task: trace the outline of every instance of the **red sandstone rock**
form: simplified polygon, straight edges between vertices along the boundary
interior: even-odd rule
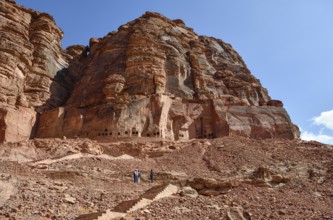
[[[33,109],[29,108],[21,107],[15,108],[0,108],[0,142],[16,142],[28,140],[31,136],[31,132],[36,120],[36,113]]]
[[[83,61],[70,64],[69,68],[73,75],[82,76],[76,85],[70,98],[62,110],[63,114],[59,115],[60,109],[47,112],[42,116],[38,136],[42,137],[81,136],[94,138],[107,136],[112,138],[127,137],[155,137],[171,139],[211,138],[225,136],[242,136],[254,138],[264,138],[281,137],[291,139],[299,137],[287,113],[277,101],[271,102],[266,89],[262,87],[259,81],[250,73],[242,59],[229,45],[218,39],[199,36],[178,20],[172,21],[156,13],[147,12],[145,15],[119,28],[118,32],[113,32],[100,39],[90,39],[90,53]],[[269,105],[261,107],[262,103]],[[47,121],[57,121],[49,124]]]
[[[13,106],[17,105],[22,106],[21,99],[27,100],[24,105],[47,109],[62,104],[65,100],[62,96],[67,96],[66,85],[59,81],[63,76],[62,70],[68,66],[66,56],[60,44],[63,33],[56,25],[53,19],[50,15],[26,9],[10,1],[2,1],[0,4],[0,18],[1,16],[0,27],[1,38],[0,47],[0,79],[1,93],[0,91],[1,102]]]
[[[62,105],[68,97],[70,88],[72,84],[71,80],[66,70],[68,63],[67,56],[59,43],[63,34],[50,15],[24,8],[16,4],[15,1],[0,1],[0,37],[1,35],[0,47],[0,111],[7,115],[6,123],[2,123],[1,128],[2,137],[0,141],[16,141],[25,139],[30,137],[35,119],[35,112],[31,107],[39,112],[48,109]],[[25,112],[23,107],[28,108]],[[20,126],[20,131],[16,130]]]
[[[268,106],[283,107],[283,105],[282,101],[278,100],[269,100],[267,103]]]
[[[291,121],[281,102],[271,100],[267,91],[250,72],[242,59],[230,45],[213,37],[199,36],[181,20],[170,20],[160,14],[148,12],[141,17],[122,26],[100,39],[92,38],[88,47],[77,45],[69,47],[65,52],[59,44],[63,33],[55,24],[51,16],[23,8],[9,1],[0,2],[1,15],[0,29],[3,39],[0,43],[0,102],[3,110],[19,107],[31,107],[42,114],[36,125],[38,137],[73,137],[77,136],[94,138],[107,136],[113,138],[126,137],[152,137],[170,139],[212,138],[226,136],[242,136],[254,138],[264,138],[281,137],[291,139],[299,137],[299,133]],[[28,122],[26,133],[31,133],[32,127]],[[3,125],[2,130],[13,129]]]

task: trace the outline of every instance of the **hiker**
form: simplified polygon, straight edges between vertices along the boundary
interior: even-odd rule
[[[133,173],[134,183],[139,183],[139,171],[136,169]]]
[[[152,168],[149,175],[149,179],[151,183],[153,183],[155,174]]]
[[[141,173],[138,169],[137,172],[138,170],[138,176],[137,174],[138,178],[138,182],[136,183],[140,183]]]

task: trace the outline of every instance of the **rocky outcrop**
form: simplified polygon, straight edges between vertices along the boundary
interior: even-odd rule
[[[68,61],[69,55],[66,55],[60,44],[63,33],[56,25],[53,19],[50,15],[27,9],[15,4],[15,1],[7,1],[0,1],[0,34],[1,38],[0,47],[0,105],[1,119],[0,142],[7,141],[13,142],[23,140],[30,137],[36,116],[36,111],[39,112],[63,105],[68,97],[73,81],[67,71]]]
[[[239,55],[230,45],[218,39],[198,35],[181,20],[170,20],[157,13],[146,12],[143,16],[120,27],[103,38],[92,38],[88,46],[75,45],[63,50],[60,43],[63,33],[56,25],[50,15],[26,9],[8,0],[0,2],[0,31],[1,35],[0,50],[0,105],[3,112],[16,112],[24,108],[32,112],[31,117],[25,117],[24,132],[16,132],[16,138],[11,138],[5,133],[17,128],[11,126],[18,120],[8,116],[1,125],[0,141],[16,141],[36,136],[33,131],[37,130],[37,137],[85,137],[96,138],[101,137],[120,138],[153,137],[174,140],[200,138],[212,138],[226,136],[242,136],[254,138],[266,138],[279,137],[291,139],[299,137],[297,127],[293,125],[281,101],[271,100],[266,89],[262,87],[259,81],[252,75]]]
[[[203,36],[199,36],[189,28],[180,20],[174,21],[168,19],[159,14],[148,12],[141,17],[120,27],[117,32],[112,32],[100,39],[92,38],[84,60],[69,64],[69,71],[80,78],[65,106],[46,112],[42,115],[38,136],[42,137],[81,136],[94,138],[99,137],[121,138],[126,137],[156,137],[174,140],[200,138],[212,138],[226,136],[242,136],[254,138],[266,138],[279,137],[293,139],[299,135],[283,106],[282,102],[277,100],[271,100],[266,89],[262,87],[260,83],[250,72],[241,58],[229,44],[214,38]]]
[[[30,138],[32,129],[36,121],[36,111],[30,108],[18,107],[16,108],[0,108],[0,143],[5,141],[10,142],[15,142],[28,140]]]
[[[1,41],[0,46],[1,56],[0,69],[1,103],[13,106],[34,107],[50,109],[50,108],[62,105],[68,97],[68,84],[65,72],[68,65],[67,56],[61,47],[60,42],[63,36],[63,32],[56,25],[53,19],[50,15],[26,9],[9,1],[2,1],[0,4],[0,12],[1,20],[0,25]]]
[[[218,180],[210,178],[194,178],[193,180],[189,181],[189,185],[194,189],[201,195],[210,196],[215,196],[229,192],[232,188],[237,187],[240,183],[240,181],[235,179],[236,180]]]

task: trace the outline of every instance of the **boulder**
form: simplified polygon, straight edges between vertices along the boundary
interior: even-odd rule
[[[189,187],[190,185],[193,189],[197,190],[200,195],[211,196],[215,196],[229,192],[231,189],[239,185],[239,181],[237,180],[218,180],[210,178],[194,178],[193,180],[189,181]]]
[[[87,153],[97,155],[99,155],[103,153],[103,151],[102,147],[98,145],[95,143],[84,142],[80,147],[81,147],[81,152],[83,153]]]
[[[268,187],[277,186],[280,184],[290,181],[281,174],[276,173],[265,167],[258,167],[258,168],[254,170],[250,177],[250,179],[246,179],[242,182],[246,183],[259,187]]]
[[[249,213],[241,207],[239,206],[237,207],[233,207],[228,209],[227,212],[226,219],[229,220],[251,220],[251,217]]]
[[[34,109],[23,107],[13,108],[9,107],[3,108],[0,107],[0,142],[14,142],[25,141],[29,139],[31,135],[32,130],[36,120],[36,113]]]
[[[180,196],[184,196],[194,198],[198,197],[198,192],[194,189],[192,187],[186,186],[188,187],[184,187],[179,190],[179,194]]]

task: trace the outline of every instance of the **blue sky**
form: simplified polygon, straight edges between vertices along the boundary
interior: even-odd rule
[[[56,22],[65,33],[62,43],[64,47],[75,44],[87,45],[91,37],[102,37],[122,25],[142,15],[146,11],[158,12],[172,19],[180,18],[198,34],[219,38],[231,44],[241,55],[251,71],[268,90],[271,98],[282,100],[293,122],[301,128],[303,139],[312,139],[326,143],[333,144],[333,56],[333,0],[327,0],[209,0],[108,0],[89,1],[85,0],[16,0],[20,5],[40,11],[50,13],[55,18]]]

